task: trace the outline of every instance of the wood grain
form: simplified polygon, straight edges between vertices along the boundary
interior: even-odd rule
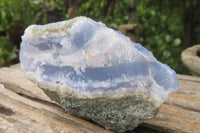
[[[0,71],[0,133],[66,133],[77,133],[81,132],[90,133],[96,132],[97,133],[111,133],[111,132],[90,122],[68,115],[63,108],[58,105],[54,102],[49,99],[41,89],[26,78],[23,72],[20,68],[19,64],[8,68],[1,68]],[[135,133],[200,133],[200,78],[183,75],[177,75],[180,83],[180,87],[179,91],[170,94],[167,99],[165,103],[161,106],[158,113],[154,119],[147,120],[133,131]]]
[[[143,125],[144,126],[155,129],[155,130],[167,132],[172,133],[170,132],[185,133],[200,133],[200,78],[196,77],[181,75],[177,75],[179,79],[180,87],[180,89],[176,92],[170,94],[164,104],[160,107],[159,112],[154,119],[150,120],[146,120]]]

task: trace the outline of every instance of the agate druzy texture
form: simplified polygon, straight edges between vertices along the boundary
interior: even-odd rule
[[[119,132],[123,132],[127,130],[132,130],[145,119],[149,119],[154,117],[158,109],[167,97],[169,93],[178,90],[179,84],[175,72],[168,66],[159,62],[149,51],[140,44],[132,42],[130,39],[121,33],[108,27],[104,24],[85,17],[77,17],[73,19],[44,25],[32,25],[27,28],[22,38],[20,53],[20,60],[22,69],[24,69],[28,77],[40,86],[49,97],[59,103],[71,114],[82,118],[91,120],[99,124],[108,129]]]

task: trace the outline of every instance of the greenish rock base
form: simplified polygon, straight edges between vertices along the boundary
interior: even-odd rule
[[[153,98],[149,93],[145,92],[138,92],[134,94],[128,95],[124,97],[118,98],[107,98],[103,97],[92,99],[87,98],[87,99],[75,97],[69,94],[61,95],[57,95],[55,91],[51,91],[47,89],[44,89],[45,93],[53,100],[57,102],[63,106],[69,114],[78,117],[88,120],[92,121],[106,128],[107,129],[117,132],[123,132],[127,131],[132,130],[136,127],[141,123],[142,123],[144,119],[150,119],[154,117],[158,111],[158,105],[154,104],[157,103],[153,99]]]

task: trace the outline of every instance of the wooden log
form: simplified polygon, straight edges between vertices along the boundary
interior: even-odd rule
[[[42,133],[46,132],[51,133],[69,133],[84,132],[88,133],[92,132],[101,133],[111,133],[111,132],[99,126],[84,120],[68,115],[63,108],[56,104],[55,102],[51,101],[39,87],[27,79],[25,77],[24,72],[20,68],[19,64],[8,68],[1,68],[0,71],[0,133],[37,133],[41,132]],[[164,133],[200,133],[200,78],[182,75],[178,75],[179,80],[181,87],[179,91],[170,94],[167,99],[165,103],[161,106],[158,113],[154,119],[147,120],[133,131],[136,133],[153,133],[157,132]]]

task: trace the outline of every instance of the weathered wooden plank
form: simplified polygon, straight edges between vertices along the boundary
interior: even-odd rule
[[[146,120],[143,125],[145,126],[154,128],[156,130],[168,132],[172,132],[191,133],[200,133],[200,78],[196,77],[182,75],[178,75],[179,80],[180,84],[180,88],[181,89],[176,92],[170,94],[164,104],[160,107],[159,112],[154,119],[150,120]]]
[[[111,132],[98,126],[86,121],[69,115],[65,113],[64,109],[51,100],[44,94],[42,90],[26,78],[23,72],[19,67],[19,65],[16,65],[10,68],[1,68],[0,71],[0,133],[3,132],[13,133],[18,132],[47,132],[51,133],[72,132]],[[184,133],[200,133],[200,78],[182,75],[178,75],[179,81],[181,86],[180,90],[169,95],[166,101],[161,107],[157,115],[154,119],[147,120],[137,128],[135,129],[134,133],[140,132],[144,133],[146,132],[151,133],[156,132],[160,132],[164,133],[168,132],[173,133],[177,132]]]
[[[1,68],[0,71],[0,83],[5,85],[3,86],[7,87],[6,88],[11,90],[17,93],[19,93],[32,97],[48,101],[50,101],[50,98],[47,96],[45,94],[38,86],[34,84],[29,80],[25,77],[24,72],[20,69],[20,65],[18,64],[19,65],[15,65],[9,68]]]

